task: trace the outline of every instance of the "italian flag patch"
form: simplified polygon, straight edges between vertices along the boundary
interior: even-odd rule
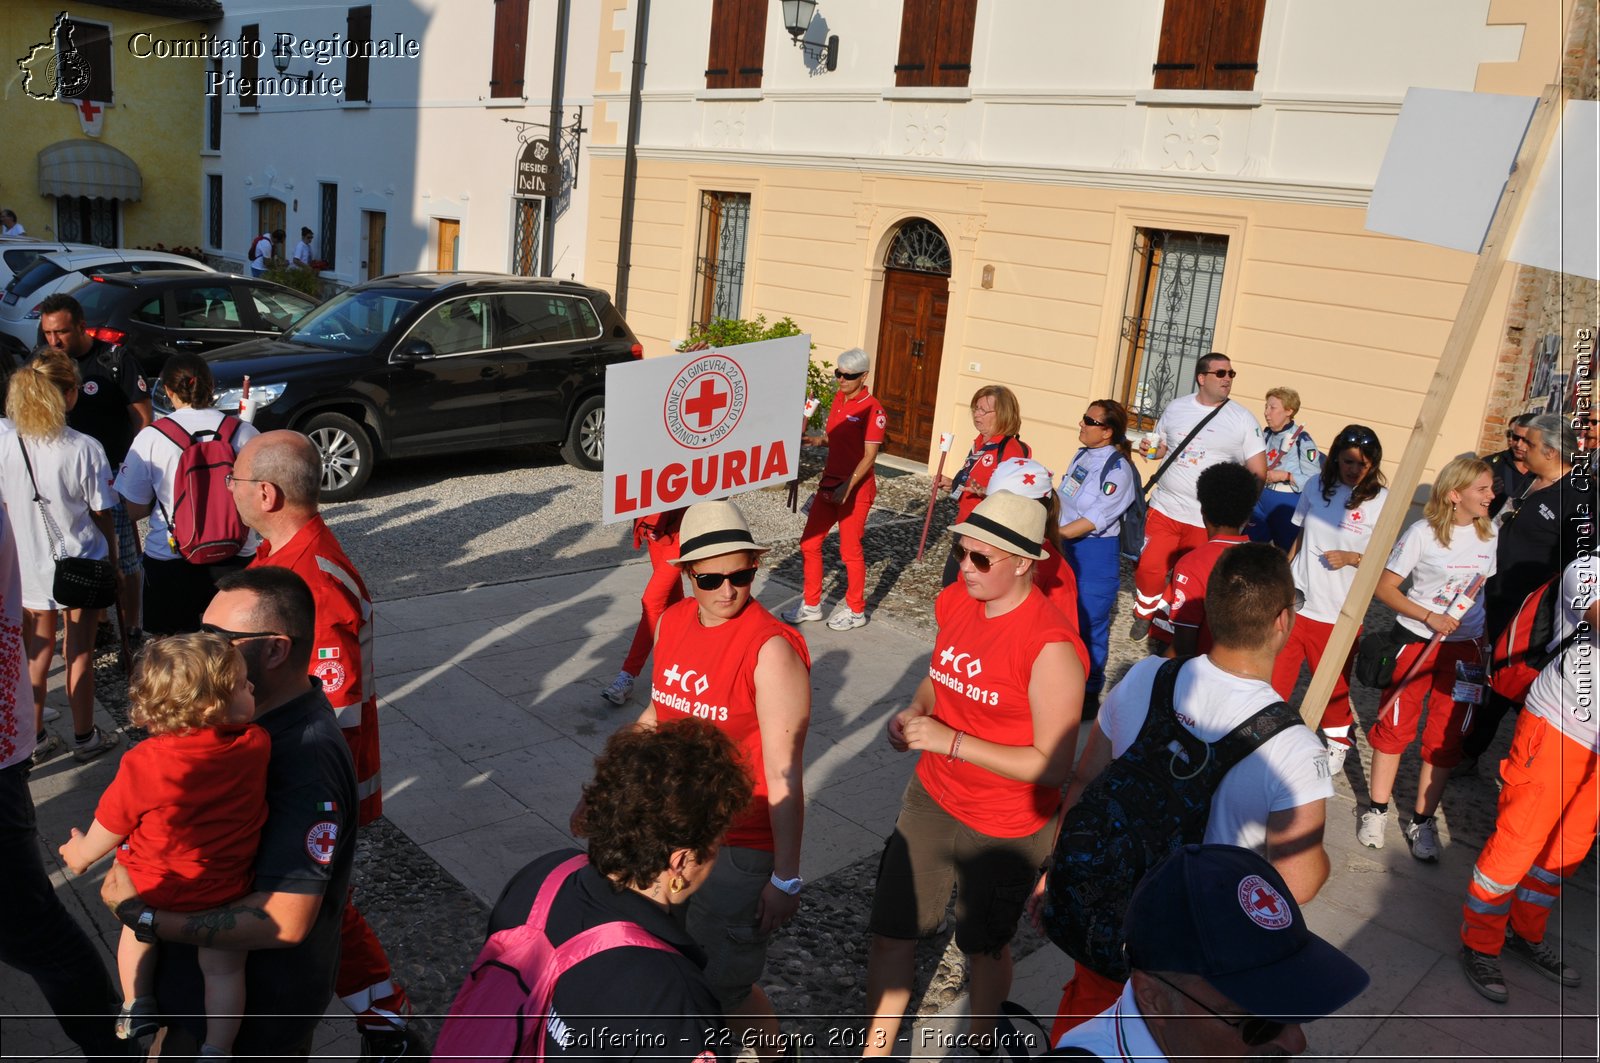
[[[329,801],[331,802],[322,802],[317,807],[317,811],[322,812],[337,812],[337,803]]]
[[[337,659],[340,655],[340,650],[336,647],[330,648],[318,648],[316,652],[316,656],[318,660],[324,660]]]

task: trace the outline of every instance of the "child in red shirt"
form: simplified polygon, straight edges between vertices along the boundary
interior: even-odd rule
[[[1245,466],[1235,463],[1223,463],[1206,468],[1198,478],[1196,490],[1208,540],[1181,557],[1174,567],[1170,583],[1164,592],[1161,609],[1170,619],[1173,634],[1169,656],[1188,657],[1206,653],[1212,648],[1212,640],[1205,616],[1205,596],[1206,582],[1223,551],[1250,540],[1244,533],[1261,490],[1261,483]]]
[[[270,741],[265,731],[251,723],[256,708],[242,657],[225,636],[195,632],[154,641],[143,653],[130,684],[130,721],[149,730],[151,736],[125,753],[114,780],[102,796],[87,834],[75,829],[58,851],[75,875],[114,849],[143,901],[158,909],[201,911],[237,899],[250,891],[258,837],[266,818],[265,790]],[[198,948],[198,961],[205,978],[206,1039],[202,1054],[230,1055],[244,1007],[246,951]],[[138,941],[132,928],[123,928],[116,953],[124,1002],[116,1023],[117,1035],[126,1040],[155,1031],[156,944]]]

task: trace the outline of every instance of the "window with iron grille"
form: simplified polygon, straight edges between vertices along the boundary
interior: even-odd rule
[[[221,248],[223,243],[223,176],[216,174],[207,174],[208,243],[211,248]]]
[[[118,200],[83,196],[59,196],[55,198],[56,210],[56,233],[58,240],[88,243],[110,248],[120,246],[119,231]]]
[[[329,263],[329,268],[336,268],[337,236],[337,199],[338,187],[335,183],[319,183],[320,194],[319,213],[319,230],[320,236],[318,258]]]
[[[219,151],[221,146],[222,94],[220,89],[222,74],[222,63],[219,58],[208,61],[208,70],[213,76],[208,78],[208,85],[219,88],[207,96],[206,107],[206,149],[210,151]]]
[[[259,74],[259,56],[261,52],[259,24],[250,24],[242,27],[240,37],[240,64],[238,106],[242,108],[256,108],[258,104],[255,87]]]
[[[963,87],[969,85],[976,16],[977,0],[903,0],[898,58],[894,68],[897,86],[942,86]]]
[[[1258,66],[1258,56],[1266,0],[1166,0],[1154,71],[1154,88],[1247,91],[1253,89]]]
[[[1131,413],[1130,427],[1148,429],[1172,400],[1193,390],[1196,361],[1214,348],[1228,240],[1223,236],[1142,228],[1136,232],[1133,276],[1130,284],[1129,311],[1123,322],[1123,401]]]
[[[513,240],[511,273],[518,276],[539,276],[539,257],[544,199],[539,197],[516,197],[513,201]]]
[[[769,0],[713,0],[710,39],[706,75],[707,89],[734,88],[759,88],[761,84],[766,40],[766,23]]]
[[[736,318],[740,316],[745,269],[746,239],[752,199],[749,193],[701,192],[701,207],[696,259],[696,287],[690,325],[708,325],[716,318]]]
[[[494,15],[490,89],[490,98],[521,98],[524,93],[525,56],[528,30],[528,0],[494,0]]]

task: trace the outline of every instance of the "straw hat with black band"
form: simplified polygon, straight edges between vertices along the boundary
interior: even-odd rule
[[[680,527],[680,554],[672,563],[678,565],[743,551],[761,555],[771,549],[754,543],[745,518],[737,506],[727,501],[708,501],[689,506],[684,513]]]
[[[1045,538],[1045,511],[1036,500],[1006,491],[989,493],[965,520],[949,528],[951,533],[989,545],[1018,556],[1041,560],[1047,556],[1042,545]]]

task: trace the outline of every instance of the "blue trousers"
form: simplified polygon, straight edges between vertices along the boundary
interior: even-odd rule
[[[1086,686],[1086,693],[1099,694],[1103,688],[1111,617],[1120,587],[1120,567],[1118,537],[1113,535],[1101,538],[1085,538],[1063,542],[1063,555],[1077,579],[1079,607],[1079,630],[1088,647],[1091,667]]]
[[[1299,529],[1291,521],[1300,497],[1300,492],[1264,490],[1252,514],[1252,521],[1246,531],[1252,542],[1270,542],[1287,551],[1297,537]]]
[[[89,1060],[133,1056],[136,1044],[115,1039],[112,1023],[119,999],[99,950],[56,896],[43,861],[34,808],[27,782],[30,765],[25,761],[0,770],[0,917],[0,961],[32,977],[67,1037],[77,1044]]]

